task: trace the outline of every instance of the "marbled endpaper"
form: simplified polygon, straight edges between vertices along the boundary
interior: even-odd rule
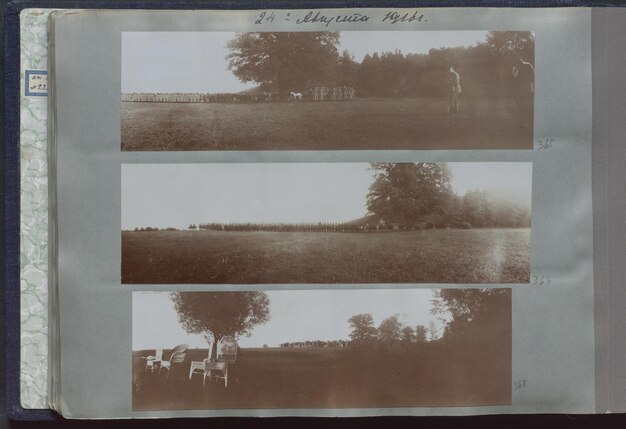
[[[47,142],[47,96],[27,96],[25,77],[27,70],[47,71],[47,18],[52,9],[25,9],[20,13],[21,61],[20,140],[21,196],[20,236],[21,280],[21,363],[20,367],[21,403],[24,408],[48,408],[47,395],[48,363],[48,207]]]

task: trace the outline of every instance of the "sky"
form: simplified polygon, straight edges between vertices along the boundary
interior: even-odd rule
[[[367,214],[366,197],[374,174],[368,163],[222,163],[216,164],[122,164],[121,225],[124,231],[148,226],[162,228],[171,227],[184,229],[191,224],[216,222],[220,223],[251,222],[343,222],[361,218]],[[513,201],[529,209],[531,202],[532,163],[463,162],[459,163],[448,163],[452,174],[451,186],[456,194],[463,195],[470,189],[480,189],[507,196]]]
[[[199,92],[203,93],[230,92],[237,92],[254,87],[254,83],[243,84],[228,70],[226,56],[229,52],[225,44],[235,36],[235,32],[122,32],[121,89],[123,93],[136,92]],[[398,49],[404,53],[427,53],[431,48],[466,46],[470,46],[486,39],[486,31],[346,31],[341,33],[339,52],[347,50],[360,62],[366,53],[383,52],[392,52]]]
[[[362,290],[346,290],[267,291],[270,304],[270,321],[265,324],[256,326],[250,337],[241,337],[238,342],[241,347],[276,346],[284,342],[314,340],[330,340],[349,339],[350,327],[347,321],[354,314],[371,313],[377,327],[383,319],[397,314],[401,322],[414,327],[420,324],[428,327],[431,320],[442,335],[443,323],[430,313],[433,289],[384,289]],[[207,348],[207,344],[202,335],[187,334],[178,321],[178,317],[168,292],[134,292],[132,303],[132,350],[155,349],[159,347],[170,348],[178,344],[187,344],[192,348]]]

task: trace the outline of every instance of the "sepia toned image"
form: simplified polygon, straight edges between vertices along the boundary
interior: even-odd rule
[[[504,405],[511,403],[511,366],[512,362],[511,289],[448,289],[398,290],[381,290],[186,292],[134,292],[132,323],[132,411],[155,410],[238,408],[334,408]]]
[[[199,164],[123,164],[121,199],[121,280],[123,284],[259,284],[348,283],[466,283],[479,284],[529,283],[532,164],[527,162],[508,163],[488,162],[418,163],[299,163]]]
[[[342,31],[333,32],[122,32],[121,88],[121,148],[125,151],[255,150],[504,149],[533,149],[535,47],[534,34],[529,31]]]

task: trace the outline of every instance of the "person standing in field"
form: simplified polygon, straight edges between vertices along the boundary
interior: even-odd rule
[[[513,74],[515,91],[515,99],[519,115],[523,117],[524,125],[528,125],[533,114],[534,88],[534,66],[528,62],[524,61],[522,57],[518,57],[517,63],[513,66],[512,70]]]
[[[462,91],[460,83],[460,75],[457,73],[452,65],[450,65],[449,68],[448,84],[449,92],[448,113],[458,113],[458,103],[459,97]]]

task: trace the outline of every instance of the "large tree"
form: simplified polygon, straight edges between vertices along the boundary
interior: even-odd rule
[[[493,55],[505,57],[514,56],[520,56],[525,60],[534,63],[535,49],[534,50],[535,41],[533,33],[529,31],[492,31],[488,33],[485,44]]]
[[[339,57],[337,47],[339,40],[339,32],[252,32],[248,33],[238,33],[227,45],[230,52],[227,56],[230,70],[243,82],[255,82],[280,93],[283,98],[291,91],[301,91],[310,86],[325,84],[324,80],[333,75]]]
[[[373,315],[369,314],[359,314],[351,317],[348,321],[352,329],[350,335],[351,341],[355,344],[361,344],[374,341],[377,337],[377,330],[374,325]]]
[[[412,226],[426,216],[432,216],[441,217],[448,201],[453,194],[450,185],[451,176],[448,166],[444,163],[374,163],[371,168],[376,172],[376,176],[370,188],[367,198],[367,206],[369,213],[376,216],[386,223],[397,223],[407,226]]]
[[[486,347],[494,347],[495,339],[502,336],[509,337],[511,332],[511,290],[494,288],[484,289],[473,289],[441,289],[434,292],[433,306],[432,313],[443,318],[448,318],[443,337],[447,342],[477,343],[484,343]]]
[[[243,292],[171,292],[171,298],[174,303],[181,324],[188,333],[205,335],[206,339],[213,337],[211,357],[215,358],[217,342],[223,337],[230,335],[237,336],[250,334],[255,325],[266,323],[269,319],[269,299],[264,291],[245,291]]]
[[[380,324],[378,330],[378,339],[382,342],[389,345],[394,345],[400,342],[402,338],[402,324],[399,320],[397,315],[393,315],[383,320]]]
[[[337,60],[337,64],[335,70],[334,82],[338,84],[352,87],[356,85],[358,72],[360,67],[360,64],[354,60],[353,56],[346,50],[344,50]]]

